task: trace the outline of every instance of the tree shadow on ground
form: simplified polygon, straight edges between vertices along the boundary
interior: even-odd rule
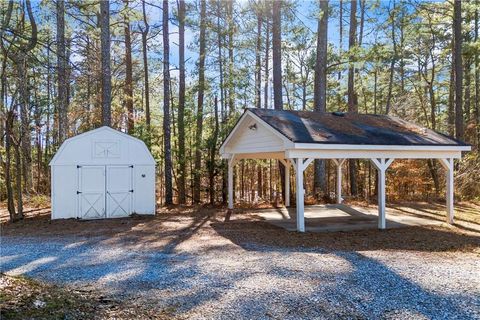
[[[348,275],[347,282],[355,289],[343,298],[349,301],[362,305],[362,312],[369,318],[435,318],[439,317],[443,318],[472,319],[476,317],[471,314],[471,306],[479,302],[478,297],[474,294],[468,294],[464,292],[460,294],[456,293],[440,294],[425,287],[399,273],[382,262],[358,252],[335,252],[336,255],[346,260],[353,269]]]
[[[480,235],[474,235],[456,232],[451,229],[442,227],[408,227],[396,229],[378,230],[364,230],[343,232],[307,233],[291,232],[263,221],[236,220],[226,223],[211,223],[212,228],[220,235],[247,250],[254,250],[259,247],[268,247],[272,250],[297,250],[301,248],[310,248],[339,251],[393,250],[405,250],[434,252],[453,251],[471,251],[480,249]]]

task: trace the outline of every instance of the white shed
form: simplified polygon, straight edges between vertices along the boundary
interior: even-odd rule
[[[154,215],[156,206],[155,193],[155,161],[143,141],[111,128],[105,126],[76,136],[66,140],[50,162],[51,170],[51,189],[52,219],[64,219],[68,218],[91,219],[125,217],[134,213]]]

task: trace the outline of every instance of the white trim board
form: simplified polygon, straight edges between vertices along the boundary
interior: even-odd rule
[[[290,149],[285,151],[285,158],[306,158],[327,159],[340,158],[359,159],[382,158],[411,159],[430,159],[453,158],[461,158],[461,151],[440,151],[416,150],[418,151],[410,150],[390,150],[392,151],[378,149],[366,150],[345,150],[341,149],[321,150]]]
[[[322,150],[398,150],[405,151],[403,150],[420,151],[471,151],[471,146],[455,146],[433,145],[366,145],[344,144],[332,144],[310,143],[295,143],[293,149]]]

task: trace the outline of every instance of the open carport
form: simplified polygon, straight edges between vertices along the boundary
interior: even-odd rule
[[[337,166],[336,201],[339,205],[342,201],[342,167],[347,159],[369,159],[378,172],[378,229],[385,229],[387,225],[386,212],[386,171],[395,159],[437,159],[445,169],[446,189],[446,222],[452,225],[454,218],[454,159],[460,159],[462,151],[472,150],[470,146],[461,141],[391,116],[371,114],[359,114],[335,112],[331,113],[261,109],[247,109],[220,147],[221,158],[228,159],[228,194],[229,210],[234,208],[233,168],[237,162],[244,159],[278,159],[285,167],[285,206],[290,207],[290,170],[292,166],[295,173],[296,216],[295,214],[296,231],[305,232],[304,183],[304,171],[316,159],[332,159]]]

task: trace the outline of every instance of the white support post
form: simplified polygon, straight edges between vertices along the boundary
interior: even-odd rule
[[[285,170],[285,206],[288,207],[290,206],[290,163],[287,159],[286,161]]]
[[[228,161],[228,209],[233,209],[234,205],[233,200],[233,169],[236,162],[236,161],[233,154],[232,156]]]
[[[305,232],[304,209],[304,191],[303,180],[304,162],[303,158],[297,158],[295,162],[296,180],[296,207],[297,229],[298,232]]]
[[[385,229],[386,227],[385,201],[386,197],[385,192],[385,177],[386,171],[394,159],[388,159],[383,158],[379,159],[371,159],[372,163],[374,164],[377,169],[378,175],[378,229]]]
[[[386,227],[386,215],[385,211],[386,203],[385,205],[386,200],[385,189],[386,185],[385,180],[385,170],[383,169],[379,169],[378,172],[378,228],[381,229],[385,229]]]
[[[342,166],[346,159],[333,159],[334,162],[337,166],[337,176],[336,195],[336,202],[337,204],[341,204],[343,200],[342,197]]]
[[[449,158],[447,159],[440,159],[440,161],[445,170],[446,180],[446,204],[447,216],[446,220],[448,224],[453,224],[454,220],[454,158]]]

